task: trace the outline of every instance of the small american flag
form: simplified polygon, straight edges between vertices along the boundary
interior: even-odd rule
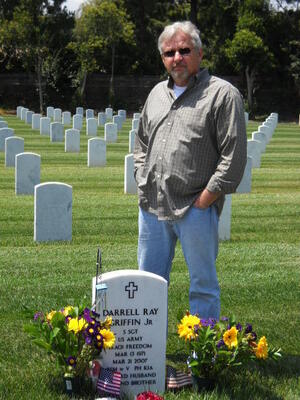
[[[170,366],[167,366],[167,375],[166,379],[167,389],[175,389],[180,388],[184,386],[187,386],[192,385],[192,380],[191,376],[183,372],[179,371],[174,368]]]
[[[119,396],[120,394],[121,377],[121,373],[108,368],[106,369],[102,368],[100,372],[99,378],[97,382],[97,388],[99,392],[102,392]]]

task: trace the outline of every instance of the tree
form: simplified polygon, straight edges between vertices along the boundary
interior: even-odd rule
[[[250,116],[254,114],[254,100],[253,100],[256,78],[259,72],[268,67],[272,66],[274,58],[266,43],[265,36],[265,23],[269,13],[268,2],[261,0],[245,0],[240,7],[240,13],[237,25],[237,29],[232,41],[227,41],[226,53],[229,59],[232,63],[237,71],[241,71],[245,74],[247,87],[247,99]]]
[[[81,14],[76,20],[74,32],[75,36],[75,40],[72,44],[81,66],[81,83],[80,95],[83,96],[87,74],[96,70],[105,70],[102,60],[109,52],[111,59],[109,99],[109,104],[113,106],[114,98],[114,81],[115,59],[118,45],[124,43],[134,45],[134,25],[127,14],[122,1],[117,2],[109,0],[91,0],[87,3],[82,5]]]
[[[0,28],[0,37],[2,61],[6,61],[6,68],[9,69],[16,62],[21,62],[26,71],[35,73],[36,78],[40,111],[42,114],[44,103],[44,88],[45,86],[44,77],[48,75],[53,65],[57,65],[58,59],[60,55],[64,50],[67,38],[66,31],[72,26],[72,17],[68,14],[66,9],[61,9],[62,3],[66,0],[55,0],[53,3],[48,0],[21,0],[12,11],[12,16],[8,19],[3,19]]]

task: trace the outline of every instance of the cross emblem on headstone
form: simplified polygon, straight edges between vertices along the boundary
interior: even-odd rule
[[[138,286],[134,284],[135,283],[131,281],[126,287],[125,285],[125,291],[129,292],[128,293],[128,297],[129,299],[133,299],[134,297],[134,293],[138,290]]]

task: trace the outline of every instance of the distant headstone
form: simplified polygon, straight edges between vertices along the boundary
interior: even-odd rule
[[[92,138],[88,140],[88,164],[87,162],[88,167],[102,167],[106,165],[106,143],[104,139],[100,138]]]
[[[132,119],[132,130],[137,130],[138,129],[139,119]]]
[[[24,121],[25,121],[26,116],[26,112],[30,109],[23,107],[21,110],[21,120]]]
[[[247,143],[247,156],[248,156],[252,158],[252,168],[260,168],[261,160],[261,142],[254,140],[248,140]]]
[[[63,142],[64,140],[64,128],[62,123],[58,122],[53,122],[51,123],[50,124],[50,141],[53,142]]]
[[[244,112],[245,120],[246,127],[248,125],[249,121],[249,113],[248,112]]]
[[[273,131],[272,127],[266,124],[267,125],[261,125],[258,127],[258,131],[263,133],[265,134],[267,138],[267,142],[269,142],[270,141],[272,137]]]
[[[119,109],[118,111],[118,115],[122,117],[123,124],[126,120],[126,110],[122,109]]]
[[[65,152],[80,152],[80,131],[76,129],[69,129],[65,131]]]
[[[3,152],[5,151],[5,139],[9,137],[13,137],[14,135],[14,129],[5,127],[1,128],[0,129],[0,151]]]
[[[133,119],[139,119],[140,117],[140,113],[134,113],[133,115]]]
[[[94,110],[92,109],[86,109],[86,120],[90,118],[94,118]]]
[[[58,122],[61,123],[62,121],[62,110],[59,108],[55,108],[54,111],[54,118],[53,116],[54,122]]]
[[[41,114],[37,113],[34,113],[32,116],[32,129],[37,130],[41,129],[40,128],[40,124]]]
[[[50,136],[50,128],[51,118],[47,117],[41,117],[40,122],[40,135],[45,135]]]
[[[15,172],[15,191],[16,195],[34,195],[34,186],[40,184],[40,171],[41,159],[40,155],[33,153],[27,152],[17,154],[15,159],[16,163]]]
[[[136,132],[135,130],[131,130],[129,133],[129,153],[133,153],[134,151],[134,147]]]
[[[103,112],[99,112],[98,115],[98,126],[104,126],[106,122],[106,114]]]
[[[47,117],[48,117],[52,119],[53,119],[54,115],[54,107],[50,106],[48,106],[46,112]]]
[[[249,193],[251,192],[252,174],[252,157],[247,156],[247,161],[242,179],[236,190],[236,193]]]
[[[106,123],[104,127],[104,138],[106,142],[116,142],[118,137],[118,129],[117,124],[113,123]]]
[[[57,241],[72,241],[72,186],[63,183],[53,182],[46,182],[35,186],[34,199],[34,241],[38,242]]]
[[[88,118],[86,122],[86,135],[89,136],[97,136],[97,119],[93,118]]]
[[[63,125],[71,125],[71,112],[67,111],[64,111],[62,114],[62,121]]]
[[[116,336],[115,346],[102,354],[101,359],[101,365],[105,368],[113,368],[121,372],[121,397],[132,398],[136,395],[146,390],[163,393],[165,389],[167,318],[167,282],[164,278],[149,272],[133,270],[120,270],[101,274],[101,284],[107,285],[107,289],[103,297],[100,291],[95,289],[96,277],[93,281],[93,304],[97,304],[96,310],[102,319],[109,315],[112,319],[112,330]]]
[[[123,123],[123,119],[122,116],[118,115],[114,115],[116,116],[113,116],[113,124],[114,122],[117,126],[118,127],[118,131],[120,131],[122,128]]]
[[[113,115],[113,109],[109,107],[105,109],[105,112],[107,119],[112,119]]]
[[[17,106],[16,113],[18,118],[20,119],[21,117],[21,111],[23,107],[21,106]]]
[[[226,196],[225,194],[225,202],[219,220],[218,235],[219,233],[219,240],[222,241],[230,240],[231,228],[231,212],[232,196],[231,194],[227,194]]]
[[[11,137],[7,137],[5,140],[5,166],[8,167],[15,167],[15,156],[20,153],[24,153],[24,139],[20,137],[13,136]]]
[[[83,118],[81,114],[75,114],[73,117],[73,129],[77,129],[77,130],[81,131],[83,123]]]
[[[134,163],[133,154],[130,154],[125,156],[124,171],[124,193],[127,194],[136,194],[137,192],[137,187],[136,182],[134,176]]]
[[[255,131],[257,132],[252,132],[252,140],[256,140],[260,142],[261,144],[261,152],[265,152],[267,143],[267,138],[265,134],[261,132]]]
[[[32,117],[34,113],[32,111],[28,110],[27,112],[26,110],[25,122],[30,125],[32,125]]]
[[[83,107],[76,107],[76,113],[74,114],[78,114],[82,116],[84,115],[84,111]]]

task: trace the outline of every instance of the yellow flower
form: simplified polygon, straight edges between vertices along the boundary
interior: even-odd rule
[[[257,358],[267,359],[268,355],[268,344],[266,339],[264,335],[259,341],[255,350],[255,354]]]
[[[75,334],[79,333],[81,331],[87,327],[87,323],[86,322],[83,318],[79,319],[77,317],[70,319],[70,320],[68,324],[68,331],[74,331]]]
[[[230,349],[237,346],[237,335],[238,331],[237,331],[236,327],[232,327],[232,328],[226,331],[225,332],[223,335],[223,340],[224,342],[227,346]]]
[[[103,345],[104,349],[108,348],[112,348],[115,342],[115,336],[113,332],[107,329],[104,329],[100,330],[100,333],[103,337]]]
[[[51,321],[53,317],[56,313],[58,311],[53,310],[52,311],[46,314],[46,318],[48,322],[52,322]]]
[[[112,323],[112,317],[109,316],[105,318],[104,325],[106,329],[109,329],[111,327]]]
[[[73,311],[73,307],[72,306],[69,306],[65,307],[63,311],[63,315],[66,316],[71,315],[69,314]]]
[[[189,314],[190,315],[185,315],[182,319],[180,324],[178,326],[178,333],[180,337],[185,339],[185,341],[193,339],[197,336],[195,330],[195,326],[201,326],[201,324],[200,320],[197,316]]]

